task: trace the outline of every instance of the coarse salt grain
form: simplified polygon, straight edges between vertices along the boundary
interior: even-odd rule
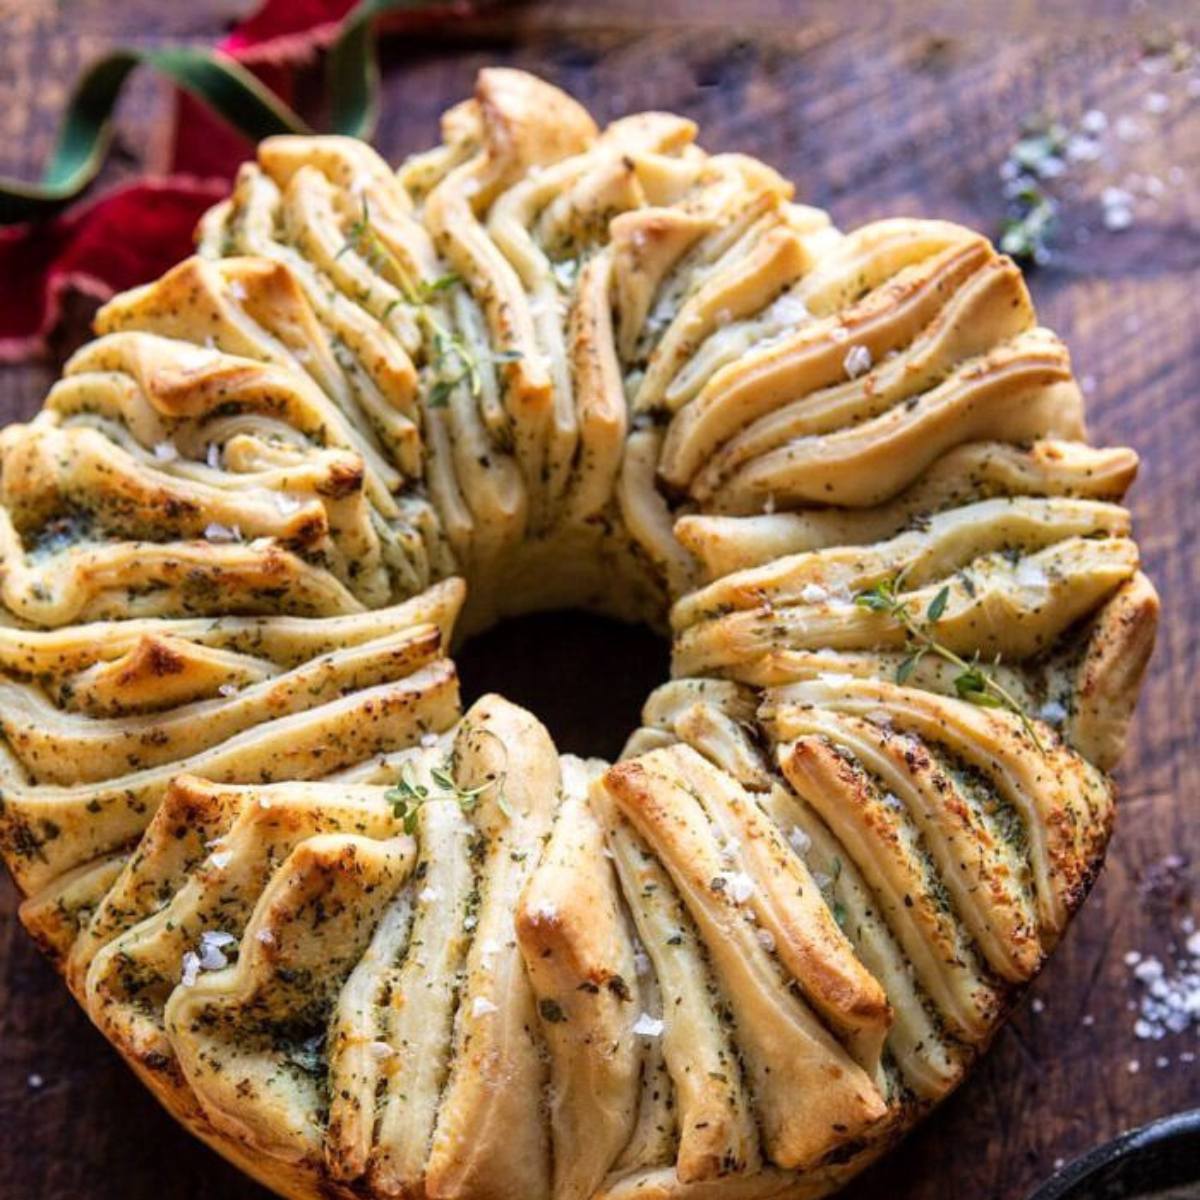
[[[498,1006],[485,997],[476,996],[472,1004],[472,1016],[477,1017],[493,1014],[499,1011]]]
[[[814,583],[809,583],[804,586],[800,593],[800,597],[803,602],[812,604],[823,603],[829,599],[829,592],[823,587]]]
[[[1054,726],[1061,726],[1068,716],[1068,711],[1062,703],[1053,699],[1044,703],[1039,709],[1037,714],[1040,719]]]
[[[205,539],[211,543],[222,544],[237,543],[243,540],[239,526],[229,526],[216,522],[211,522],[205,527],[204,534]]]
[[[437,889],[427,886],[420,891],[417,896],[418,901],[425,904],[431,903],[439,898],[440,893]]]
[[[1035,590],[1045,590],[1049,584],[1049,578],[1040,563],[1023,557],[1017,566],[1015,574],[1016,581],[1020,586]]]
[[[642,1012],[630,1030],[635,1036],[660,1037],[665,1029],[664,1021]]]
[[[854,379],[868,372],[872,365],[872,357],[869,349],[865,345],[857,344],[850,347],[843,360],[843,367],[848,377]]]
[[[769,315],[773,320],[784,324],[798,325],[811,320],[811,314],[805,302],[799,297],[792,294],[785,293],[776,300],[769,310]]]
[[[1099,159],[1102,153],[1101,143],[1097,139],[1081,134],[1075,134],[1070,137],[1066,146],[1066,157],[1073,162],[1090,162]]]
[[[233,855],[231,851],[225,850],[212,853],[209,857],[209,861],[216,869],[221,870],[228,866],[232,859]]]
[[[1105,188],[1101,196],[1103,223],[1108,230],[1115,232],[1123,231],[1133,225],[1133,198],[1130,192],[1122,188],[1109,186]]]
[[[45,1081],[43,1076],[38,1073],[30,1073],[27,1078],[28,1087],[33,1090],[37,1090],[43,1087]]]
[[[1031,1002],[1031,1011],[1035,1014],[1040,1014],[1044,1012],[1046,1006],[1044,1001],[1040,997],[1035,997]]]
[[[216,443],[208,443],[206,450],[206,464],[210,469],[217,470],[221,468],[221,447]]]
[[[745,872],[724,872],[718,877],[723,881],[725,894],[736,904],[743,904],[754,894],[755,888],[754,881]]]
[[[181,962],[181,974],[180,981],[183,986],[190,987],[196,983],[200,972],[200,960],[199,955],[192,951],[188,951],[183,956]]]
[[[1120,140],[1128,142],[1138,140],[1142,134],[1142,127],[1136,120],[1128,116],[1121,116],[1116,123],[1115,130],[1117,136]]]
[[[804,855],[811,846],[811,839],[807,833],[798,826],[793,826],[788,835],[788,841],[794,851],[799,855]]]
[[[223,697],[229,697],[234,695],[239,691],[238,686],[234,683],[229,682],[222,684],[218,687],[218,693]]]
[[[375,1040],[368,1043],[368,1051],[373,1059],[377,1061],[385,1061],[391,1058],[396,1053],[388,1043],[381,1041]]]
[[[175,461],[179,458],[179,454],[178,449],[173,441],[165,440],[157,443],[154,447],[154,454],[156,459],[161,462],[167,463]]]
[[[223,949],[235,944],[237,940],[233,935],[223,931],[206,931],[201,934],[198,955],[200,969],[206,971],[220,970],[228,966],[229,961]]]
[[[274,493],[274,503],[280,513],[285,516],[295,514],[302,506],[302,501],[296,497],[286,493]]]
[[[276,941],[275,936],[271,929],[264,927],[257,932],[255,936],[256,941],[263,945],[268,946],[274,945]]]
[[[243,283],[239,280],[234,279],[230,284],[230,292],[234,298],[240,302],[245,301],[248,295],[247,291]]]

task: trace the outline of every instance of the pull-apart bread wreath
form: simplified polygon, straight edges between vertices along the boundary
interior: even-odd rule
[[[1020,271],[979,235],[939,220],[888,219],[842,234],[760,161],[699,150],[692,121],[660,112],[624,117],[600,131],[578,103],[527,74],[497,68],[443,119],[443,144],[392,169],[365,144],[337,137],[270,138],[200,228],[196,256],[109,303],[34,420],[0,434],[0,841],[25,900],[21,915],[93,1020],[180,1122],[282,1196],[541,1200],[814,1197],[836,1190],[957,1084],[1062,933],[1100,866],[1114,811],[1110,781],[1155,632],[1157,604],[1120,502],[1137,469],[1132,450],[1092,448],[1065,346],[1037,322]],[[462,713],[449,639],[513,614],[564,605],[670,626],[674,667],[616,765],[560,755],[537,718],[492,695]]]

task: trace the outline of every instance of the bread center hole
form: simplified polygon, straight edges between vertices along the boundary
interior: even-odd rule
[[[461,680],[464,711],[481,695],[494,691],[529,710],[546,725],[560,752],[615,760],[631,732],[640,725],[641,708],[650,691],[669,678],[669,647],[666,638],[642,627],[576,611],[559,611],[512,618],[471,639],[454,654]]]

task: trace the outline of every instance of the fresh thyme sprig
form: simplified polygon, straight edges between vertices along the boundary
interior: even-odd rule
[[[401,769],[397,783],[385,793],[385,798],[392,804],[394,816],[403,821],[404,833],[411,835],[415,833],[420,809],[430,799],[453,799],[465,813],[472,811],[478,802],[481,795],[492,788],[497,788],[496,801],[505,815],[509,815],[503,792],[504,775],[488,780],[473,788],[462,788],[455,782],[450,762],[430,769],[430,778],[436,790],[418,783],[412,778],[407,765]]]
[[[415,279],[377,231],[371,219],[368,202],[363,196],[361,213],[348,228],[346,240],[336,257],[353,250],[380,275],[390,274],[397,284],[404,301],[413,308],[432,347],[431,364],[434,381],[426,400],[430,407],[444,407],[455,388],[466,382],[473,398],[479,398],[482,385],[478,358],[460,335],[449,328],[432,306],[439,295],[463,282],[458,274],[449,272],[431,281]],[[494,363],[515,361],[522,356],[517,351],[500,351],[489,356]],[[384,314],[385,318],[398,301],[393,301]]]
[[[959,698],[982,707],[1002,708],[1017,716],[1026,732],[1039,751],[1044,754],[1045,750],[1029,715],[1019,701],[981,664],[978,652],[968,661],[936,639],[932,631],[945,612],[950,594],[949,585],[943,586],[928,604],[923,618],[913,615],[908,601],[900,599],[899,592],[903,577],[902,573],[893,579],[883,580],[858,594],[854,601],[859,607],[891,617],[904,629],[910,651],[897,667],[895,678],[898,684],[904,684],[925,655],[932,654],[960,669],[953,682]]]

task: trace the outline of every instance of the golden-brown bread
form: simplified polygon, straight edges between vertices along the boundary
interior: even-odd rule
[[[20,914],[93,1020],[181,1123],[282,1196],[417,1200],[763,1200],[827,1195],[887,1148],[957,1084],[1060,937],[1099,869],[1114,816],[1111,782],[1154,635],[1158,607],[1121,502],[1138,466],[1132,450],[1091,448],[1066,347],[1038,322],[1019,270],[978,234],[941,220],[885,219],[843,235],[771,169],[741,154],[706,155],[691,121],[662,112],[629,115],[602,129],[562,92],[519,71],[490,68],[442,124],[443,144],[393,169],[365,144],[341,137],[269,138],[199,229],[197,255],[109,303],[34,420],[0,432],[0,849],[26,897]],[[561,756],[536,717],[493,695],[461,711],[450,641],[511,614],[580,605],[671,630],[674,664],[616,765]]]

